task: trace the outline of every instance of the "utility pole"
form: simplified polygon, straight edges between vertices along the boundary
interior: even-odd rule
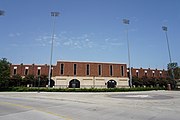
[[[51,85],[51,81],[50,83],[51,79],[51,75],[52,63],[53,50],[53,46],[55,35],[54,37],[55,31],[55,19],[58,15],[59,16],[60,13],[58,12],[51,12],[51,16],[54,17],[53,26],[52,38],[51,45],[50,59],[49,71],[48,76],[48,87],[52,86]]]
[[[130,53],[129,39],[128,32],[128,26],[127,26],[126,33],[127,40],[128,52],[128,56],[129,70],[129,84],[131,88],[132,86],[132,75],[131,66]],[[123,19],[123,23],[126,25],[129,25],[129,22],[131,22],[127,19]]]

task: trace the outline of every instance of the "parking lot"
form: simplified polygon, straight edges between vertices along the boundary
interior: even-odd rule
[[[180,120],[180,91],[147,91],[145,92],[126,92],[104,93],[73,93],[51,92],[40,92],[42,93],[34,92],[0,92],[0,120],[50,120],[48,119],[55,120]]]

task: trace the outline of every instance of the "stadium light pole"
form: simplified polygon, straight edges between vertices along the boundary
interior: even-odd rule
[[[0,16],[4,16],[5,12],[6,11],[0,10]]]
[[[128,30],[128,26],[127,27],[126,32],[127,42],[128,52],[128,56],[129,70],[129,84],[131,88],[132,86],[132,74],[131,67],[130,54],[130,50],[129,41]],[[129,25],[130,21],[127,19],[123,19],[123,22],[125,25]]]
[[[174,80],[174,71],[173,71],[173,67],[171,66],[172,65],[171,52],[170,52],[169,40],[168,40],[168,34],[167,34],[168,28],[166,26],[162,26],[162,30],[165,31],[166,41],[167,41],[168,53],[169,54],[170,68],[171,69],[171,73],[172,73],[172,78]],[[174,82],[175,82],[175,81]]]
[[[53,46],[55,35],[54,36],[55,32],[55,19],[58,15],[59,16],[60,13],[58,12],[51,12],[51,16],[54,17],[53,24],[53,28],[52,37],[51,46],[50,59],[49,71],[48,76],[48,86],[49,88],[51,84],[50,80],[51,82],[51,76],[52,62],[53,50]]]

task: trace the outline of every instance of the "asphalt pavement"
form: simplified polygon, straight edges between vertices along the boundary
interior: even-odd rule
[[[74,93],[52,92],[39,92],[41,93],[35,92],[0,92],[0,120],[180,120],[180,91],[148,91],[144,92],[126,92],[104,93]]]

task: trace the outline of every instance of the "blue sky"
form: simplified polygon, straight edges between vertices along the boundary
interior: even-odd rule
[[[27,64],[49,64],[50,56],[50,50],[52,31],[53,18],[50,16],[50,12],[55,11],[60,12],[60,16],[56,18],[55,31],[55,40],[53,56],[53,64],[56,64],[56,60],[88,61],[111,62],[128,63],[127,46],[125,30],[127,26],[123,25],[122,19],[126,18],[130,20],[130,24],[128,25],[131,57],[131,66],[136,67],[166,69],[167,63],[169,63],[169,59],[166,41],[165,34],[162,30],[162,26],[165,25],[168,27],[168,34],[170,45],[172,60],[180,64],[180,55],[179,51],[180,41],[180,28],[179,24],[180,18],[180,0],[0,0],[0,10],[5,10],[5,16],[0,16],[0,57],[4,59],[4,57],[14,64],[18,64],[22,63]]]

